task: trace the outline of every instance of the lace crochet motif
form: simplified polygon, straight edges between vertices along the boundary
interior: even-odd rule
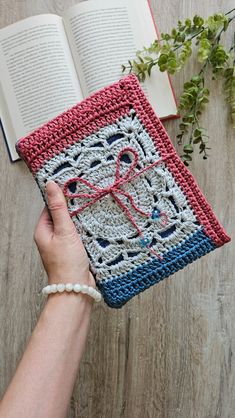
[[[230,240],[199,188],[193,176],[177,155],[163,126],[148,102],[135,76],[130,75],[96,93],[46,124],[18,142],[16,148],[32,172],[46,202],[45,185],[50,178],[56,181],[64,191],[71,216],[82,238],[90,259],[90,266],[105,301],[110,307],[120,308],[132,297],[195,260]]]

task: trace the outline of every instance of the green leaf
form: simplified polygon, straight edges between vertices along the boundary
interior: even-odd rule
[[[185,26],[189,27],[190,29],[191,25],[191,21],[188,17],[185,21]]]
[[[216,32],[222,27],[224,27],[224,23],[229,19],[223,14],[222,13],[218,14],[214,14],[214,15],[209,17],[206,22],[208,26],[210,31],[212,32]]]
[[[203,25],[204,21],[205,20],[201,17],[197,15],[195,15],[193,19],[193,22],[196,27],[201,27]]]
[[[203,90],[203,94],[207,96],[209,96],[210,92],[207,88],[204,88]]]
[[[197,85],[199,85],[202,81],[202,77],[198,75],[194,76],[191,78],[191,81]]]
[[[190,126],[192,124],[188,122],[183,122],[185,123],[181,123],[179,126],[179,127],[181,130],[185,129],[186,126]]]
[[[197,136],[199,137],[195,137],[193,140],[193,143],[196,144],[201,142],[202,138],[201,136]]]
[[[196,137],[201,136],[202,132],[202,129],[200,128],[196,128],[194,132],[194,137]]]
[[[163,41],[164,40],[168,41],[172,38],[171,37],[168,33],[161,33],[161,37]]]
[[[183,150],[185,153],[192,153],[194,150],[192,145],[190,144],[186,144],[188,145],[184,145]]]
[[[144,63],[144,61],[142,57],[140,56],[142,55],[137,55],[137,56],[141,63]]]
[[[161,54],[158,60],[158,65],[161,66],[162,64],[166,64],[168,60],[168,55],[164,54]]]
[[[159,70],[162,72],[166,71],[167,69],[167,65],[165,64],[161,64],[163,65],[159,66]]]
[[[153,59],[152,57],[147,55],[148,56],[144,56],[144,59],[147,61],[151,61],[152,63]]]
[[[183,157],[184,160],[188,161],[192,161],[192,156],[188,154],[184,154]]]
[[[211,42],[206,38],[201,38],[199,44],[198,52],[197,54],[198,60],[199,62],[203,62],[207,60],[210,55],[212,48]]]
[[[205,97],[201,97],[198,99],[198,103],[203,103],[204,104],[210,102],[208,101],[210,100]]]

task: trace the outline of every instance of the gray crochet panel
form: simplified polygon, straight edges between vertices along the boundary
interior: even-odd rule
[[[45,182],[50,179],[56,181],[61,187],[69,178],[80,176],[88,180],[93,184],[103,187],[113,183],[114,179],[117,155],[123,147],[130,146],[139,153],[139,166],[135,167],[137,171],[161,157],[149,135],[132,109],[128,116],[122,117],[114,123],[104,127],[95,133],[76,143],[43,165],[35,176],[46,201],[45,188]],[[124,274],[131,269],[149,260],[149,253],[147,249],[142,247],[136,230],[120,207],[111,195],[107,195],[73,218],[79,232],[90,257],[91,268],[97,280],[104,280],[109,277]],[[123,186],[123,189],[132,195],[137,206],[146,212],[152,212],[155,207],[167,214],[169,221],[164,227],[159,220],[147,219],[136,212],[129,203],[125,196],[119,195],[120,199],[125,203],[145,237],[151,241],[151,246],[156,252],[163,253],[179,244],[196,231],[203,228],[199,224],[182,191],[167,168],[165,162],[160,162],[158,166],[153,167]],[[70,186],[73,193],[83,192],[87,193],[92,192],[88,187],[80,183],[75,183]],[[85,201],[75,198],[68,200],[68,208],[71,213]],[[132,158],[127,154],[121,163],[121,176],[125,173]]]

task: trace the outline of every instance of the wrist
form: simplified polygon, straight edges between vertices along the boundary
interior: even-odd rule
[[[83,322],[86,322],[86,318],[90,318],[94,301],[95,300],[86,294],[70,292],[64,292],[62,293],[52,293],[48,295],[44,308],[46,312],[48,319],[51,317],[57,318],[57,321],[61,319],[69,326],[73,325],[75,328]]]

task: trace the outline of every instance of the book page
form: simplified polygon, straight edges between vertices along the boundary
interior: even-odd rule
[[[145,46],[149,46],[157,37],[156,32],[150,10],[147,0],[90,0],[77,4],[66,11],[63,18],[72,53],[79,77],[81,86],[85,97],[99,89],[111,83],[116,81],[122,76],[121,65],[126,64],[128,60],[134,58],[136,50],[140,50]],[[167,73],[161,73],[156,66],[152,71],[151,78],[147,77],[146,82],[141,85],[159,117],[164,117],[177,114],[176,105]]]
[[[82,100],[82,93],[67,40],[62,20],[58,15],[39,15],[21,21],[0,30],[0,70],[1,78],[0,101],[0,112],[2,124],[5,132],[12,159],[18,158],[15,148],[15,141],[25,135],[73,105]]]

